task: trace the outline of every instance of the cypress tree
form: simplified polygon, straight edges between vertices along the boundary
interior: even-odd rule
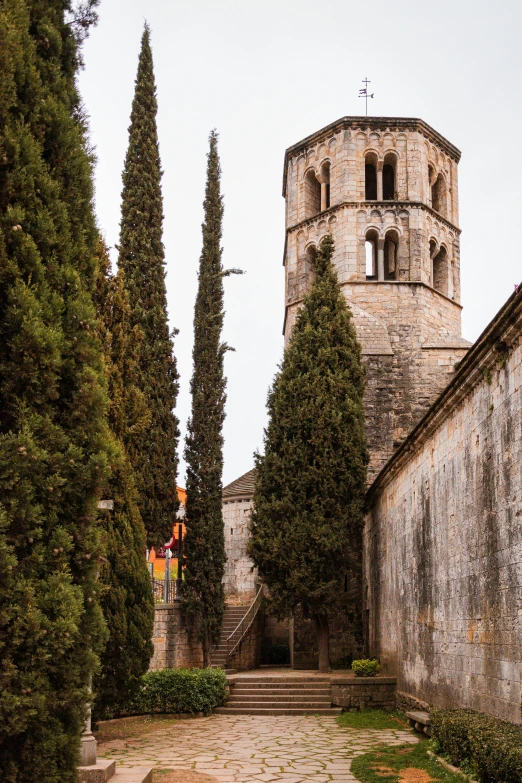
[[[156,123],[157,103],[149,29],[146,25],[143,33],[129,131],[129,143],[123,175],[122,212],[118,267],[123,271],[125,284],[128,291],[131,315],[131,328],[139,327],[143,336],[137,360],[137,388],[144,394],[150,415],[150,423],[146,431],[130,431],[125,435],[124,444],[135,473],[140,509],[150,546],[161,545],[171,537],[173,523],[179,504],[176,492],[178,421],[173,412],[177,399],[178,379],[171,335],[168,328],[165,277],[164,247],[162,241],[163,208],[161,189],[161,171]]]
[[[250,554],[269,590],[275,611],[283,615],[300,605],[305,615],[312,618],[317,636],[320,671],[329,669],[328,615],[342,589],[342,581],[349,563],[357,564],[361,553],[363,505],[368,457],[365,438],[363,402],[364,374],[360,350],[350,312],[342,295],[331,259],[334,245],[329,235],[322,243],[316,262],[316,279],[299,312],[291,339],[268,397],[269,422],[265,434],[265,454],[256,456],[257,469]]]
[[[102,350],[97,332],[94,302],[97,233],[92,206],[92,160],[86,138],[86,126],[75,84],[80,61],[76,26],[85,35],[88,23],[69,18],[70,3],[61,0],[1,0],[0,11],[0,369],[0,779],[6,783],[74,783],[91,676],[104,636],[97,572],[101,541],[96,507],[107,473],[107,453],[111,443],[106,423],[106,398]],[[92,20],[94,2],[87,9]]]
[[[94,682],[96,718],[118,715],[137,692],[141,675],[146,672],[153,652],[152,637],[154,617],[154,605],[145,556],[146,534],[138,506],[138,500],[133,471],[123,445],[123,437],[129,430],[141,436],[149,426],[150,416],[143,393],[137,387],[137,355],[142,346],[143,337],[138,327],[130,328],[130,307],[121,272],[113,277],[106,248],[100,242],[100,273],[98,279],[99,326],[104,347],[109,397],[109,424],[114,440],[111,456],[111,474],[104,494],[114,500],[114,510],[104,514],[105,557],[100,570],[100,579],[105,589],[102,594],[102,606],[109,633],[107,644],[101,655],[101,670]]]
[[[223,367],[224,355],[228,347],[221,340],[224,315],[223,277],[239,270],[223,270],[221,241],[222,235],[223,203],[220,191],[220,165],[217,146],[218,138],[216,131],[212,131],[209,138],[210,148],[207,157],[207,178],[204,204],[203,245],[200,259],[194,321],[193,372],[191,382],[192,406],[186,441],[187,481],[184,600],[185,609],[198,629],[203,646],[204,665],[209,665],[211,646],[219,641],[224,608],[223,578],[225,559],[223,520],[222,514],[223,426],[225,416],[226,384]]]

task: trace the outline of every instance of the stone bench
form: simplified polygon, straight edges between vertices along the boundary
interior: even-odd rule
[[[408,719],[409,725],[417,731],[424,733],[430,737],[432,733],[429,714],[430,713],[422,711],[410,711],[405,713]]]

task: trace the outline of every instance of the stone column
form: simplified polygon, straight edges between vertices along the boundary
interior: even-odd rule
[[[81,738],[80,757],[80,766],[92,766],[97,764],[97,742],[91,730],[91,706],[89,703],[88,708],[88,714],[85,723],[83,733]]]
[[[380,160],[377,165],[377,201],[383,201],[383,164]]]
[[[327,207],[327,185],[325,182],[321,182],[321,211],[323,211],[328,208]]]
[[[377,278],[380,282],[384,280],[384,238],[378,238],[377,257]]]

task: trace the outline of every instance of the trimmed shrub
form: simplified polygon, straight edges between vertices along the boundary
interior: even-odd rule
[[[430,714],[433,735],[438,751],[448,756],[452,763],[464,769],[484,783],[522,783],[522,727],[472,710],[443,710],[435,709]]]
[[[377,659],[358,659],[352,661],[351,667],[355,674],[360,677],[365,676],[376,676],[380,670],[380,665]]]
[[[195,714],[200,712],[206,715],[210,714],[214,708],[220,706],[224,703],[226,692],[226,674],[220,669],[166,669],[148,672],[143,676],[140,691],[132,706],[132,713],[167,713],[171,714],[186,713]]]

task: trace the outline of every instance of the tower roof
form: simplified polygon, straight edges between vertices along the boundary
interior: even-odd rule
[[[411,131],[417,131],[423,134],[426,138],[440,147],[458,163],[461,156],[461,151],[424,121],[418,118],[347,116],[341,118],[310,135],[288,148],[285,153],[283,181],[283,196],[286,195],[287,164],[290,157],[318,141],[323,137],[343,129],[355,129]]]
[[[256,469],[254,468],[249,471],[222,489],[222,498],[225,500],[229,500],[233,498],[249,498],[253,497]]]

